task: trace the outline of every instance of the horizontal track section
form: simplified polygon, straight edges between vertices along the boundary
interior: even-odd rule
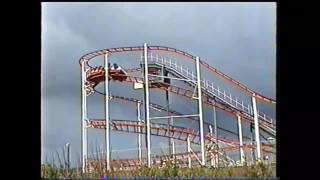
[[[200,137],[199,139],[200,134],[198,131],[192,130],[182,127],[176,126],[172,126],[168,128],[167,124],[155,123],[151,123],[151,135],[165,137],[170,137],[170,138],[179,140],[183,141],[187,141],[187,137],[190,136],[191,143],[198,144],[200,144]],[[131,133],[138,133],[145,134],[145,124],[137,121],[121,120],[111,120],[110,125],[112,129],[113,130],[117,131],[121,131]],[[87,122],[87,127],[90,128],[105,129],[105,120],[97,119],[93,119],[88,121]],[[221,143],[227,146],[239,146],[239,142],[225,138],[218,138],[219,143]],[[216,143],[216,140],[214,136],[211,136],[208,132],[205,136],[205,140],[207,140],[207,142],[212,142]]]
[[[173,155],[153,155],[152,158],[153,165],[160,165],[166,162],[167,161],[171,161],[175,159],[177,161],[182,165],[186,163],[187,163],[189,155],[190,155],[192,161],[196,161],[198,159],[194,156],[199,156],[201,155],[201,151],[197,151],[193,153],[191,151],[190,153],[186,152],[181,153],[177,153]],[[147,163],[147,158],[143,158],[142,157],[141,162],[137,159],[117,159],[112,162],[116,164],[120,167],[138,167],[142,165]],[[239,151],[239,147],[226,147],[220,149],[222,152],[231,153]],[[251,150],[257,148],[253,145],[251,145],[247,144],[249,145],[244,145],[243,148],[244,152],[247,153],[251,152]],[[93,167],[97,167],[97,165],[99,161],[95,159],[88,159],[89,166]],[[269,153],[273,153],[271,147],[267,145],[263,145],[263,150],[265,154]],[[217,152],[206,152],[207,161],[210,161],[210,156],[219,153]],[[102,160],[102,164],[104,163]]]

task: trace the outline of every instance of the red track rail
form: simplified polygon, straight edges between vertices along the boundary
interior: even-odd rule
[[[128,102],[138,103],[138,102],[142,103],[144,102],[138,99],[125,97],[122,96],[112,95],[112,99],[116,99]],[[153,107],[163,111],[167,111],[167,108],[160,105],[154,103],[150,103],[151,107]],[[171,115],[183,115],[183,114],[173,110],[169,109],[170,116]],[[225,132],[232,133],[230,134],[239,135],[231,131],[218,127],[217,128]],[[196,118],[192,117],[185,117],[193,121],[197,121]],[[203,123],[208,126],[208,125],[212,125],[212,124],[205,122]],[[104,94],[98,91],[94,91],[102,95],[104,95]],[[250,137],[243,136],[243,138],[250,139]]]
[[[191,137],[191,142],[199,144],[199,132],[179,127],[172,127],[168,128],[166,124],[161,124],[151,123],[151,134],[158,136],[169,137],[180,140],[186,141],[187,137]],[[200,61],[201,65],[220,77],[224,80],[234,85],[244,91],[255,96],[259,100],[270,103],[276,103],[276,101],[270,98],[264,96],[250,89],[241,83],[223,73],[201,60]],[[111,125],[113,130],[132,133],[145,133],[145,124],[135,121],[112,120]],[[143,46],[139,46],[135,47],[126,47],[106,49],[89,53],[81,57],[80,62],[84,61],[89,67],[93,68],[88,62],[93,58],[107,53],[110,54],[124,52],[143,51]],[[204,103],[211,106],[215,106],[220,109],[233,115],[238,114],[245,120],[249,122],[253,122],[251,115],[237,110],[231,107],[226,107],[225,104],[217,102],[214,105],[211,98],[204,94]],[[161,46],[150,46],[147,48],[151,51],[163,51],[186,57],[191,60],[195,61],[196,57],[186,52],[172,48]],[[158,87],[159,89],[168,91],[188,98],[192,98],[193,92],[176,86],[171,86],[167,87],[163,86]],[[104,81],[104,70],[100,72],[90,72],[86,75],[91,78],[91,83],[94,83],[94,88],[99,82]],[[230,147],[225,148],[226,151],[231,152],[239,149],[239,143],[236,141],[221,138],[217,139]],[[88,120],[88,126],[94,128],[105,128],[105,120]],[[122,80],[128,82],[143,82],[143,79],[139,77],[128,76]],[[261,120],[260,127],[265,128],[275,128],[274,124],[262,121]],[[122,163],[126,162],[127,165],[137,165],[138,160],[117,160]],[[176,154],[177,159],[185,159],[188,157],[188,153],[183,153],[179,154]],[[271,152],[269,145],[262,144],[262,151],[269,153]],[[207,141],[216,142],[216,139],[212,136],[206,133],[205,138]],[[244,150],[255,149],[255,145],[243,145]],[[132,72],[139,71],[140,68],[127,69],[127,72]],[[164,157],[157,157],[153,160],[157,162]],[[118,75],[114,79],[122,77]]]
[[[117,165],[120,167],[138,167],[147,162],[147,158],[143,158],[142,157],[141,162],[137,159],[123,159],[113,160],[113,162],[112,163]],[[174,157],[177,161],[181,161],[186,164],[189,156],[190,155],[192,161],[196,161],[197,160],[193,153],[183,152],[185,153],[178,153],[174,155]],[[153,157],[152,158],[153,165],[161,165],[163,162],[173,160],[173,156],[171,155],[157,155]],[[89,167],[91,167],[96,168],[99,162],[98,160],[93,159],[89,159],[88,161]],[[222,149],[225,152],[231,153],[239,150],[239,147],[227,147]],[[243,146],[244,153],[251,151],[251,149],[255,149],[255,146],[251,145],[247,145]],[[266,149],[269,147],[265,146],[266,148],[263,149],[265,154],[270,153],[272,153],[271,150]],[[197,151],[193,152],[198,156],[202,155],[201,154],[201,151]],[[209,161],[210,154],[208,152],[207,157]],[[102,167],[105,167],[105,162],[102,162]]]
[[[223,110],[223,111],[233,115],[234,116],[238,114],[241,116],[244,121],[251,122],[253,123],[253,117],[250,115],[242,111],[239,112],[239,111],[231,107],[226,107],[226,105],[222,103],[219,102],[213,103],[211,98],[205,94],[203,94],[203,102],[208,105],[217,107],[219,109]],[[159,89],[164,91],[168,91],[187,98],[192,99],[193,99],[193,92],[189,90],[181,88],[181,87],[171,85],[167,87],[161,86],[163,87],[156,87]],[[88,76],[88,77],[94,84],[94,88],[100,81],[104,81],[105,79],[104,70],[100,70],[102,71],[97,71],[91,74],[90,70]],[[135,83],[138,82],[143,82],[143,78],[134,76],[130,76],[126,75],[126,79],[123,80],[123,82]],[[275,126],[267,121],[261,120],[259,124],[260,127],[267,130],[268,132],[268,128],[275,128]],[[105,94],[102,92],[100,92],[96,90],[99,94]],[[116,75],[119,76],[124,76],[122,75]]]
[[[180,127],[173,127],[168,130],[165,124],[151,123],[151,135],[163,137],[170,137],[178,140],[187,141],[187,137],[189,136],[192,143],[200,144],[199,136],[199,132],[195,131],[191,131],[187,129]],[[116,120],[111,120],[111,127],[113,130],[130,133],[145,133],[145,124],[136,121]],[[230,140],[223,138],[219,138],[218,140],[228,146],[220,148],[220,150],[230,153],[238,151],[240,147],[238,142]],[[136,167],[141,165],[139,160],[135,159],[121,159],[119,160],[114,160],[113,163],[119,164],[124,167]],[[105,129],[105,120],[88,120],[87,123],[88,127],[100,129]],[[156,164],[162,164],[163,160],[167,160],[171,159],[171,155],[166,155],[162,156],[153,157],[154,166]],[[268,144],[262,144],[262,151],[265,153],[272,153],[272,145]],[[189,153],[178,153],[173,156],[178,160],[186,160]],[[242,147],[245,152],[256,148],[255,145],[248,144],[244,144]],[[97,160],[88,160],[89,167],[96,167],[98,162]],[[216,143],[215,137],[206,134],[205,139]],[[207,156],[217,153],[208,149],[207,150],[208,153]],[[192,154],[192,160],[197,160]],[[199,157],[200,152],[195,152]],[[142,158],[143,163],[147,158]]]
[[[175,126],[171,126],[169,129],[166,124],[156,123],[151,123],[151,135],[164,137],[168,137],[179,140],[183,141],[187,141],[187,138],[189,135],[191,143],[200,144],[200,137],[199,139],[200,134],[198,131],[187,129],[183,127]],[[112,120],[110,124],[113,130],[117,131],[121,131],[131,133],[139,133],[144,134],[145,132],[145,124],[143,123],[139,123],[138,121],[120,120]],[[104,129],[105,129],[105,120],[97,119],[94,119],[87,121],[87,125],[89,128]],[[218,141],[223,144],[235,147],[239,147],[239,142],[225,138],[218,138]],[[205,136],[205,140],[213,142],[216,142],[216,139],[208,133]]]
[[[184,152],[182,153],[176,153],[174,156],[170,155],[153,155],[152,159],[153,165],[160,165],[166,161],[170,161],[174,159],[174,157],[176,161],[184,162],[183,163],[178,165],[186,164],[189,156],[190,155],[192,161],[196,161],[197,160],[195,156],[194,155],[195,153],[198,157],[201,155],[201,151],[197,151],[193,153]],[[123,159],[113,160],[113,164],[116,166],[121,167],[138,167],[144,164],[146,164],[147,160],[147,158],[143,158],[142,157],[141,162],[137,159]],[[220,149],[223,151],[227,153],[232,153],[239,150],[239,147],[227,147]],[[88,161],[89,167],[96,168],[98,167],[99,161],[95,159],[89,159]],[[244,152],[247,153],[251,150],[257,148],[253,145],[244,145],[243,148]],[[265,145],[263,145],[263,150],[264,154],[273,153],[269,146]],[[216,152],[209,152],[205,155],[207,156],[207,160],[209,160],[211,154],[216,154]],[[105,162],[100,162],[102,167],[105,167]]]
[[[258,100],[262,100],[263,102],[274,103],[275,105],[276,101],[275,100],[262,95],[259,93],[252,90],[243,84],[227,75],[223,73],[217,69],[211,66],[207,63],[201,60],[200,59],[200,64],[211,72],[217,75],[228,82],[229,82],[237,87],[250,94],[255,96]],[[81,63],[84,59],[85,61],[89,67],[91,67],[88,62],[94,57],[108,53],[109,54],[124,52],[141,51],[143,51],[143,46],[138,46],[134,47],[128,47],[112,48],[95,51],[87,54],[81,57],[80,62]],[[186,52],[173,48],[162,46],[148,46],[148,50],[170,52],[177,55],[181,55],[195,61],[196,57]]]

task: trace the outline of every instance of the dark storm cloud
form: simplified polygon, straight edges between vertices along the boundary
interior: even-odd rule
[[[53,22],[50,27],[61,27],[66,32],[57,32],[63,37],[56,37],[61,39],[70,40],[69,33],[71,37],[78,37],[80,41],[69,41],[70,46],[78,49],[77,52],[81,52],[84,43],[91,47],[84,50],[83,53],[93,50],[114,47],[136,45],[140,45],[144,42],[157,45],[157,44],[175,47],[179,49],[186,50],[203,58],[210,64],[214,66],[245,83],[249,86],[261,92],[270,96],[275,96],[275,62],[269,59],[275,59],[275,7],[273,3],[262,5],[254,4],[250,5],[235,3],[228,5],[218,3],[217,5],[208,3],[191,3],[171,5],[167,3],[159,3],[156,7],[154,3],[143,3],[140,6],[136,3],[119,3],[88,5],[72,4],[60,4],[50,4],[48,10],[43,12],[48,14],[46,21]],[[266,81],[260,81],[263,77]],[[240,73],[244,71],[249,73]],[[249,78],[253,76],[257,78]]]
[[[61,146],[66,141],[74,142],[75,150],[80,146],[80,124],[80,67],[78,61],[81,56],[89,52],[100,49],[116,47],[141,45],[145,42],[151,45],[160,45],[172,47],[186,51],[198,56],[216,68],[263,94],[275,98],[275,54],[276,10],[275,3],[146,3],[42,3],[42,99],[43,103],[42,110],[42,139],[43,145],[48,151]]]

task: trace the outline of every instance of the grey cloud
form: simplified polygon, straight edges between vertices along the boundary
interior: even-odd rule
[[[229,4],[223,3],[169,3],[42,3],[42,10],[42,133],[42,147],[49,152],[61,146],[66,141],[71,141],[74,146],[74,159],[80,146],[80,84],[80,67],[78,61],[82,55],[95,50],[116,47],[141,45],[145,42],[151,45],[160,45],[172,47],[186,51],[199,56],[209,64],[263,94],[275,98],[275,15],[276,8],[274,3],[233,3]],[[125,117],[124,109],[118,105],[114,105],[113,110],[115,114],[121,114]],[[121,87],[115,86],[111,89],[118,93],[126,93]],[[181,105],[178,109],[187,112],[192,109]],[[92,108],[101,109],[99,103],[92,103]],[[130,112],[126,119],[130,119],[135,112]],[[101,110],[97,110],[96,114],[102,115]],[[180,105],[183,100],[175,102]],[[115,147],[123,145],[115,143]]]

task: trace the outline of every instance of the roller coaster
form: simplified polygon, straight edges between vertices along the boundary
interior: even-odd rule
[[[261,161],[271,161],[267,158],[275,155],[276,120],[257,109],[257,101],[275,106],[276,100],[264,96],[218,70],[199,58],[188,53],[174,48],[159,46],[148,46],[145,42],[144,46],[112,48],[91,52],[81,57],[79,62],[81,67],[81,90],[82,94],[81,109],[81,133],[82,141],[81,145],[82,165],[83,172],[90,172],[99,166],[104,166],[107,170],[114,169],[134,169],[145,165],[149,167],[154,166],[164,167],[166,161],[172,161],[180,167],[205,166],[215,167],[224,166],[240,166]],[[110,146],[110,131],[116,131],[137,134],[138,138],[138,159],[119,159],[111,161]],[[89,158],[87,138],[89,128],[105,131],[105,160],[102,164],[93,158]],[[137,112],[137,119],[110,119],[109,101],[119,101],[136,104]],[[238,140],[224,137],[218,135],[218,129],[227,131],[216,124],[217,119],[216,110],[222,111],[234,118],[237,123],[238,133],[230,132],[238,136]],[[95,93],[104,97],[105,111],[105,117],[100,119],[88,118],[87,107],[87,98]],[[217,85],[202,77],[201,69],[208,71],[210,75],[218,78],[250,97],[249,104],[228,93]],[[169,93],[173,94],[184,99],[189,102],[197,102],[197,114],[183,114],[170,107]],[[108,84],[113,82],[132,84],[135,91],[143,91],[144,95],[143,99],[121,96],[111,92]],[[173,150],[167,155],[156,155],[151,153],[151,136],[157,136],[169,139],[169,148]],[[109,63],[111,56],[125,54],[127,59],[137,60],[139,67],[125,68],[116,63]],[[150,89],[157,92],[161,91],[166,93],[166,106],[158,103],[150,102]],[[173,124],[176,119],[186,119],[194,123],[200,123],[197,129]],[[242,135],[242,123],[250,124],[251,138]],[[175,142],[184,143],[187,147],[185,152],[175,153]],[[212,108],[214,114],[213,117],[203,117],[203,106]],[[145,134],[145,141],[147,153],[147,157],[142,157],[141,136]],[[183,62],[188,61],[194,66],[195,72],[187,67],[172,59],[177,59]],[[152,116],[151,110],[165,112],[167,116]],[[92,65],[92,61],[103,59],[104,65]],[[267,141],[260,141],[261,131],[268,135]],[[232,153],[239,154],[239,161],[230,157]],[[158,119],[168,119],[167,123],[158,123]],[[199,146],[201,150],[194,150],[191,145]],[[213,118],[213,123],[204,120]],[[99,84],[103,85],[103,90],[99,89]],[[140,113],[142,105],[145,113]],[[250,141],[243,141],[243,139],[250,139]],[[252,158],[247,158],[250,153]],[[176,82],[183,82],[181,85]]]

